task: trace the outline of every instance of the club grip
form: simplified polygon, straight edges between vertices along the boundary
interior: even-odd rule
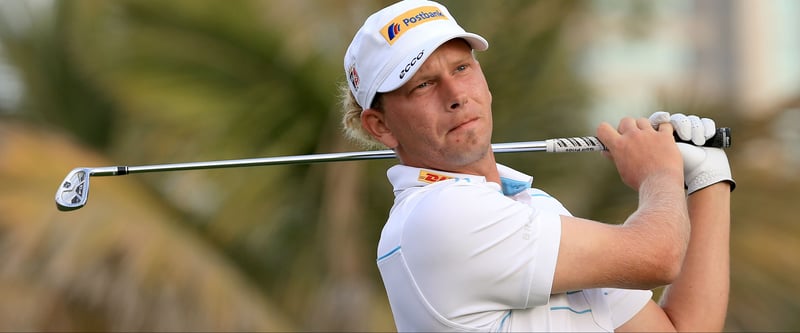
[[[717,128],[715,135],[711,138],[706,141],[703,147],[726,148],[731,147],[731,129],[727,127]],[[676,142],[680,142],[690,144],[693,142],[683,140],[676,134],[678,133],[673,133]]]

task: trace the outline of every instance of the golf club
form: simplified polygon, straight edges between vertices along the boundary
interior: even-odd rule
[[[88,199],[90,179],[93,176],[118,176],[137,173],[243,167],[275,165],[302,164],[325,162],[350,161],[378,159],[388,159],[396,156],[392,150],[379,150],[375,151],[345,152],[258,158],[212,161],[132,166],[113,166],[89,168],[85,167],[73,169],[65,178],[56,191],[55,199],[58,210],[69,211],[78,209],[84,206]],[[602,151],[606,148],[595,136],[558,138],[538,141],[503,143],[492,144],[492,148],[495,153],[538,152],[542,151],[559,153],[566,152]],[[704,146],[723,148],[729,147],[731,143],[730,128],[718,128],[715,136],[708,140]]]

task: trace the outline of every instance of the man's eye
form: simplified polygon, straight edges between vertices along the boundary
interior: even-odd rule
[[[456,71],[463,71],[467,69],[467,65],[461,65],[456,68]]]
[[[424,88],[431,84],[430,83],[426,81],[427,82],[424,82],[418,85],[417,88]]]

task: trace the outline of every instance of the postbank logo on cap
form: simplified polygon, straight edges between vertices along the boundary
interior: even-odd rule
[[[381,31],[382,35],[391,46],[407,31],[422,24],[435,20],[448,19],[440,9],[434,6],[424,6],[409,10],[399,15],[390,21]]]

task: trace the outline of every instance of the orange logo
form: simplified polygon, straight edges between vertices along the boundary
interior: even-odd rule
[[[438,174],[428,171],[424,170],[420,170],[418,180],[424,182],[429,183],[433,183],[454,178],[455,177],[445,176],[447,175]]]

